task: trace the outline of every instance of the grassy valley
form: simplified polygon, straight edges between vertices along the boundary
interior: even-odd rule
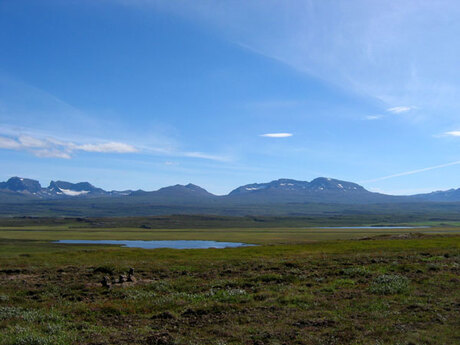
[[[453,226],[413,229],[324,229],[313,226],[305,219],[263,219],[268,226],[253,226],[255,220],[250,218],[176,217],[150,218],[72,219],[3,219],[0,230],[0,344],[292,344],[457,344],[460,340],[458,329],[459,307],[460,228]],[[253,243],[259,246],[241,248],[184,250],[166,249],[148,250],[102,245],[68,245],[53,243],[59,239],[131,239],[152,240],[197,239]],[[121,275],[125,277],[130,268],[134,269],[134,280],[118,282]],[[106,276],[111,287],[103,287],[102,281]]]

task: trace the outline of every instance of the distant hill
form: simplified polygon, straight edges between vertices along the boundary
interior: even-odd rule
[[[64,181],[52,181],[48,187],[43,188],[37,180],[19,177],[13,177],[5,182],[0,182],[0,202],[4,202],[27,199],[32,200],[42,200],[63,199],[77,197],[95,197],[118,196],[128,195],[132,193],[132,191],[106,191],[100,188],[94,186],[88,182],[71,183]]]
[[[21,193],[26,194],[34,194],[38,193],[43,189],[38,181],[26,178],[12,177],[8,181],[0,183],[0,190],[7,190],[11,192]]]
[[[310,182],[287,179],[281,179],[267,183],[258,183],[246,185],[233,190],[228,196],[230,200],[242,202],[272,203],[289,202],[312,202],[335,203],[357,203],[380,202],[396,202],[402,198],[372,192],[368,191],[363,187],[357,184],[330,178],[321,177]]]
[[[458,189],[452,189],[445,191],[437,191],[429,193],[424,194],[420,194],[411,196],[411,198],[419,200],[427,201],[440,202],[456,202],[460,201],[460,188]]]
[[[194,204],[199,203],[205,203],[219,198],[217,196],[196,185],[192,184],[182,185],[178,184],[176,185],[162,188],[156,191],[149,192],[141,191],[132,192],[127,198],[132,202],[150,202],[170,204],[186,204],[190,203]]]
[[[289,179],[280,179],[265,183],[254,183],[238,187],[227,195],[217,196],[194,184],[168,186],[155,191],[106,191],[87,182],[74,183],[63,181],[53,181],[44,189],[37,180],[19,177],[12,177],[8,181],[0,183],[0,215],[41,215],[48,214],[84,216],[88,214],[100,216],[107,215],[122,215],[179,214],[197,214],[256,215],[260,214],[287,215],[301,215],[328,212],[335,215],[339,209],[341,213],[355,214],[366,208],[375,212],[379,210],[391,210],[397,213],[400,206],[414,210],[423,209],[416,204],[427,203],[436,203],[435,208],[440,211],[456,212],[458,206],[455,202],[460,202],[460,189],[455,189],[411,196],[394,196],[371,192],[356,183],[329,178],[321,177],[308,182]]]
[[[62,181],[52,181],[47,189],[52,192],[58,195],[74,196],[93,195],[104,195],[109,194],[101,188],[97,188],[87,182],[73,183]]]

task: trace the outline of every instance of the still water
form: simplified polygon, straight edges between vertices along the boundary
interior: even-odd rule
[[[393,229],[422,229],[431,228],[428,226],[339,226],[337,227],[315,227],[318,229],[373,229],[377,230],[384,229],[388,230]]]
[[[196,240],[162,240],[156,241],[126,240],[59,240],[54,243],[69,244],[92,244],[115,245],[119,245],[124,247],[150,249],[164,248],[183,249],[196,249],[219,248],[254,246],[250,244],[231,242],[204,241]]]

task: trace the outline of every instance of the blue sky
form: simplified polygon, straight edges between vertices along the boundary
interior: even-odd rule
[[[6,0],[0,3],[0,181],[16,175],[38,179],[45,185],[52,179],[89,182],[106,189],[154,189],[171,184],[192,182],[220,195],[240,185],[282,178],[310,180],[321,175],[357,182],[374,191],[405,194],[460,187],[457,177],[460,170],[460,40],[460,4],[456,1],[271,1],[164,1],[156,0],[42,1]]]

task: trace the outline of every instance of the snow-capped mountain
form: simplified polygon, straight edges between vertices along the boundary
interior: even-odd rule
[[[320,177],[310,182],[306,181],[300,181],[289,179],[281,179],[265,183],[259,183],[251,184],[239,187],[228,194],[233,195],[248,193],[251,193],[259,191],[272,191],[295,192],[318,191],[360,192],[366,191],[363,187],[357,184],[329,178]]]
[[[342,203],[347,202],[353,203],[360,202],[384,202],[388,201],[394,197],[368,191],[360,185],[353,183],[330,178],[320,177],[309,182],[289,179],[281,179],[265,183],[258,183],[242,186],[230,192],[229,198],[243,202],[269,202],[273,203],[282,202],[320,202],[329,203],[338,202]]]
[[[87,182],[73,183],[62,181],[52,181],[47,189],[51,193],[58,195],[75,196],[96,195],[105,195],[109,194],[101,188],[94,187],[94,186]]]
[[[169,205],[180,204],[217,204],[224,205],[247,204],[317,203],[363,204],[368,203],[419,202],[460,202],[460,189],[409,196],[396,196],[374,193],[355,183],[330,178],[320,177],[309,182],[290,179],[280,179],[265,183],[253,183],[236,188],[227,195],[217,196],[194,184],[168,186],[152,192],[138,191],[106,191],[87,182],[72,183],[63,181],[52,181],[48,187],[43,188],[37,180],[19,177],[12,177],[8,181],[0,183],[0,202],[15,202],[25,200],[79,199],[109,197],[119,197],[130,202],[149,203]]]
[[[43,188],[38,181],[26,178],[18,177],[11,177],[8,181],[0,183],[0,191],[11,193],[15,193],[18,195],[27,196],[31,198],[44,199],[54,199],[70,197],[97,196],[102,196],[111,195],[112,193],[96,187],[87,182],[73,183],[62,181],[51,181],[50,185],[46,188]]]
[[[438,202],[455,202],[460,201],[460,188],[458,189],[452,189],[444,191],[437,191],[429,193],[424,194],[420,194],[412,196],[412,198],[414,198],[427,201]]]
[[[11,177],[8,181],[0,183],[0,189],[4,189],[8,190],[12,192],[16,192],[30,194],[35,194],[39,193],[43,189],[38,181],[26,178],[16,177]]]

